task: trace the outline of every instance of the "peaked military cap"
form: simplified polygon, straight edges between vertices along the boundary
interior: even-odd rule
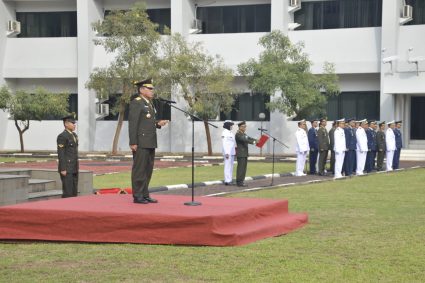
[[[401,119],[400,121],[395,121],[395,124],[401,124],[402,123]]]
[[[76,123],[74,115],[70,114],[72,115],[68,115],[62,118],[62,119],[64,123],[66,122],[70,122],[75,124]]]
[[[395,121],[393,120],[389,122],[387,122],[387,125],[390,125],[395,123]]]
[[[133,85],[136,85],[138,87],[145,87],[153,89],[154,88],[153,83],[153,82],[152,78],[150,78],[143,80],[139,81],[135,81],[134,80]]]
[[[379,122],[379,126],[385,125],[386,122],[384,121],[383,120],[380,124]]]

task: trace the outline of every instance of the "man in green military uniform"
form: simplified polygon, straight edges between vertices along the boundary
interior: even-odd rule
[[[63,123],[65,128],[63,132],[58,135],[57,140],[58,167],[58,171],[62,182],[62,198],[75,197],[78,195],[78,175],[79,171],[78,152],[78,136],[74,133],[75,129],[75,125],[76,121],[72,115],[63,118]]]
[[[319,120],[319,129],[317,133],[319,146],[319,165],[318,163],[319,171],[319,175],[324,176],[325,174],[325,170],[330,143],[329,136],[327,129],[326,130],[327,120],[323,118]]]
[[[246,130],[246,123],[247,122],[243,121],[237,124],[239,128],[235,136],[237,148],[236,147],[237,167],[237,179],[236,177],[237,186],[241,187],[245,187],[244,181],[246,174],[247,167],[248,149],[248,144],[256,144],[257,140],[250,137],[245,134]]]
[[[158,201],[150,197],[148,189],[154,166],[155,150],[157,147],[157,140],[156,129],[166,125],[169,121],[165,120],[156,120],[156,110],[152,102],[154,89],[151,78],[134,83],[137,87],[138,95],[134,97],[130,103],[128,123],[129,123],[129,142],[133,155],[133,162],[131,178],[134,203],[146,204],[151,203],[157,203]]]
[[[383,169],[383,163],[384,157],[386,154],[386,146],[385,127],[385,121],[384,121],[379,124],[379,129],[377,133],[376,134],[377,156],[377,171],[382,171]]]

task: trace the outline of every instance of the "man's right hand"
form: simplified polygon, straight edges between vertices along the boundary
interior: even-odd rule
[[[138,151],[137,150],[137,144],[133,145],[130,145],[131,150],[134,152]]]
[[[225,159],[229,159],[229,154],[225,154]]]
[[[65,169],[64,171],[60,171],[60,173],[62,176],[66,176],[67,172]]]

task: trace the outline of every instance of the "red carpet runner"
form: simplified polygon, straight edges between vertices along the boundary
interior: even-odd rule
[[[167,244],[226,246],[241,245],[265,238],[285,234],[306,224],[308,219],[307,214],[298,214],[288,213],[288,202],[284,200],[277,200],[242,198],[201,197],[196,200],[203,202],[201,206],[192,207],[183,205],[189,198],[185,196],[172,196],[158,195],[154,197],[159,200],[159,204],[132,204],[132,195],[93,195],[75,198],[59,199],[26,203],[9,206],[0,207],[0,239],[13,240],[36,240],[59,241],[126,243]]]

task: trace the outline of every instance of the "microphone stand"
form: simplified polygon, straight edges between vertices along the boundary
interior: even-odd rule
[[[275,156],[275,143],[276,141],[282,145],[283,146],[287,148],[290,148],[287,145],[280,141],[278,139],[271,135],[265,132],[264,133],[272,139],[273,139],[272,160],[272,178],[270,186],[272,186],[274,181],[274,174]]]
[[[178,107],[173,105],[171,101],[163,101],[163,102],[168,104],[172,107],[184,113],[190,117],[192,121],[192,157],[191,155],[192,163],[192,178],[191,193],[192,197],[190,202],[185,202],[184,205],[191,206],[197,206],[203,204],[200,202],[196,202],[194,199],[194,168],[195,170],[194,161],[194,122],[195,120],[200,121],[205,121],[198,117]],[[217,128],[218,127],[214,125],[207,121],[206,121],[208,124],[215,128]]]

